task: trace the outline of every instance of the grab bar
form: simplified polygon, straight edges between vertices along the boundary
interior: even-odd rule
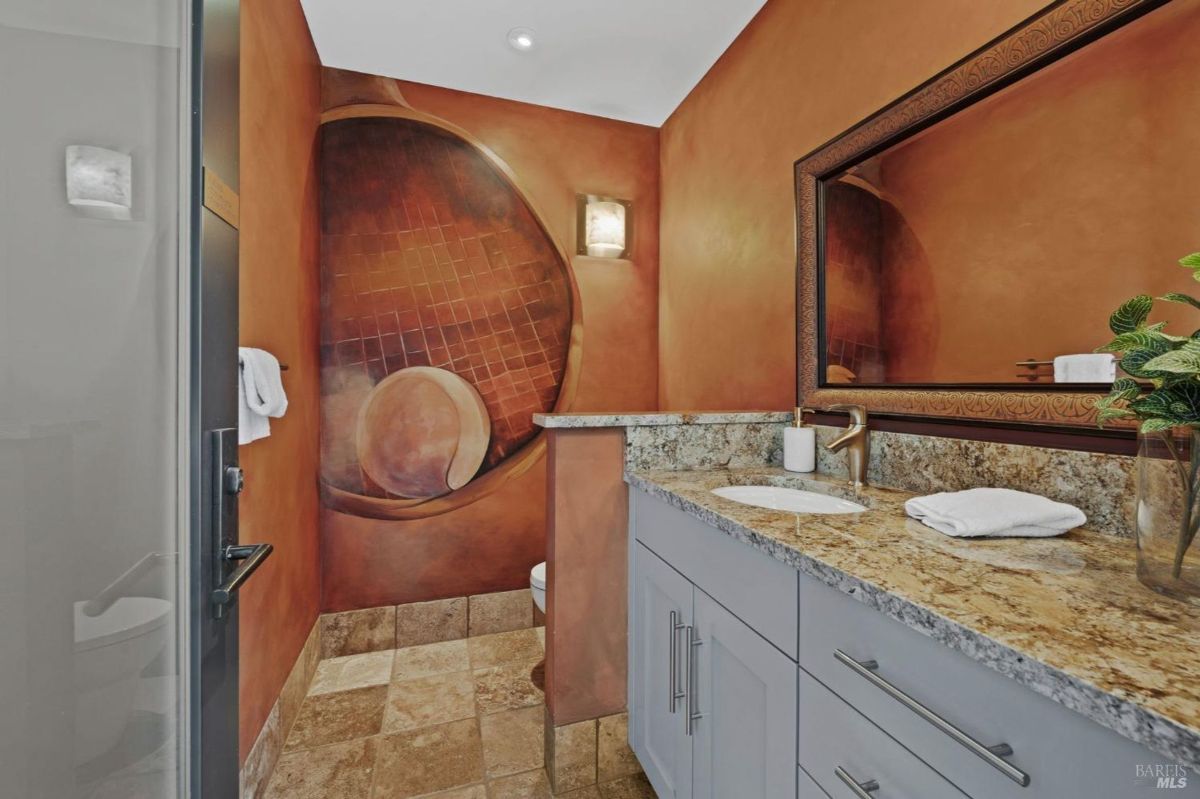
[[[81,609],[84,615],[88,617],[95,617],[104,613],[110,606],[127,593],[127,589],[138,579],[150,570],[160,560],[174,558],[174,554],[167,554],[156,552],[151,552],[141,558],[91,599],[84,602]]]

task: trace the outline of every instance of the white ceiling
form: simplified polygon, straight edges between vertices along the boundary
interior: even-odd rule
[[[663,123],[761,7],[765,0],[301,0],[323,65],[336,67],[657,126]],[[534,50],[522,54],[509,47],[505,36],[513,27],[529,27],[537,34]]]

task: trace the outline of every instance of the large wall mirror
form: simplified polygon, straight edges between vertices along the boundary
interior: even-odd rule
[[[1200,248],[1200,46],[1200,0],[1064,0],[1018,27],[797,163],[800,391],[806,403],[857,401],[878,412],[1069,425],[1091,425],[1094,403],[1119,369],[1100,358],[1080,358],[1108,340],[1107,317],[1122,301],[1136,294],[1194,290],[1189,271],[1175,265],[1181,256]],[[1172,331],[1189,335],[1196,326],[1194,309],[1160,303],[1155,312]]]

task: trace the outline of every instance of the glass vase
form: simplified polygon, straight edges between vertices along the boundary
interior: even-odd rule
[[[1155,592],[1200,605],[1200,545],[1193,546],[1200,522],[1200,431],[1190,427],[1178,427],[1163,431],[1139,434],[1137,511],[1136,515],[1137,571],[1139,580]]]

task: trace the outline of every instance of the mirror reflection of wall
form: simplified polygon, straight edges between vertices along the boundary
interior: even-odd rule
[[[1108,340],[1107,315],[1130,296],[1194,290],[1188,271],[1174,265],[1179,257],[1200,247],[1200,210],[1193,199],[1200,182],[1199,135],[1191,120],[1200,104],[1200,50],[1188,44],[1200,37],[1200,0],[1183,0],[1158,9],[1024,79],[823,182],[825,383],[1054,383],[1056,357],[1088,353]],[[1188,335],[1197,327],[1194,309],[1158,304],[1154,319],[1168,321],[1168,331]]]

